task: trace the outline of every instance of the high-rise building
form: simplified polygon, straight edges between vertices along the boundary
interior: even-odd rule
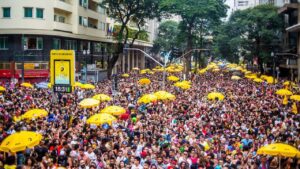
[[[76,54],[76,70],[78,77],[85,67],[93,69],[101,70],[102,73],[106,71],[108,58],[111,57],[111,50],[115,44],[114,36],[116,28],[118,24],[108,17],[106,13],[106,9],[102,8],[98,5],[101,0],[30,0],[22,1],[8,0],[0,0],[0,78],[21,78],[22,63],[24,63],[25,74],[25,78],[48,78],[49,74],[49,60],[50,50],[55,49],[61,49],[74,50]],[[143,55],[137,52],[128,52],[127,59],[123,59],[125,63],[118,64],[118,71],[125,71],[137,66],[144,67],[145,59]],[[139,48],[144,49],[152,46],[153,34],[146,24],[145,29],[149,32],[143,38],[136,41],[135,46]]]

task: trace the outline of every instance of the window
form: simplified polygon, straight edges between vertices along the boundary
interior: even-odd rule
[[[101,50],[101,43],[97,42],[95,42],[94,44],[93,42],[94,52],[99,52],[100,54]]]
[[[99,11],[97,12],[103,15],[107,14],[106,13],[106,12],[105,8],[103,8],[100,6],[99,5],[97,10]]]
[[[11,13],[10,8],[11,7],[4,7],[2,8],[3,12],[3,18],[10,18],[11,16],[10,11]]]
[[[77,42],[74,40],[65,40],[66,49],[69,50],[75,50],[76,52],[77,48]]]
[[[62,23],[65,23],[65,17],[63,16],[59,16],[58,21]]]
[[[40,8],[36,8],[36,18],[38,18],[43,19],[43,15],[44,9]]]
[[[88,19],[85,17],[79,16],[79,25],[86,26],[88,25]]]
[[[8,48],[7,44],[9,43],[7,43],[8,39],[7,37],[0,37],[0,50],[7,50]]]
[[[33,8],[25,7],[24,10],[24,17],[28,18],[32,18],[33,16]]]
[[[53,41],[53,49],[61,49],[61,40],[56,38],[54,38]]]
[[[0,63],[0,70],[6,69],[10,69],[11,65],[10,63]]]
[[[90,50],[90,42],[85,41],[81,41],[80,44],[80,51],[86,50]]]
[[[40,37],[25,37],[24,41],[26,50],[28,49],[29,50],[42,50],[43,48],[43,39]]]
[[[107,30],[106,29],[105,26],[106,28],[106,24],[102,22],[99,22],[99,24],[98,28],[103,31]]]
[[[79,0],[80,7],[81,6],[87,8],[88,6],[88,0]]]

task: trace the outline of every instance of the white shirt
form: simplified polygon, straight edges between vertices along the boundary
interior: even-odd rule
[[[136,166],[134,163],[131,168],[132,169],[142,169],[144,168],[140,165]]]

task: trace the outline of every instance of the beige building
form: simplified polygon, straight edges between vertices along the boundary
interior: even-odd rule
[[[21,61],[35,66],[25,66],[25,78],[31,78],[39,76],[44,77],[49,75],[47,73],[49,68],[48,64],[50,51],[52,49],[64,49],[75,50],[76,56],[76,69],[79,74],[86,67],[103,71],[106,70],[108,58],[111,57],[111,50],[114,46],[113,29],[115,25],[114,21],[106,15],[106,10],[97,5],[102,0],[0,0],[0,78],[10,78],[14,77],[19,78],[20,74]],[[133,67],[139,67],[143,68],[145,65],[145,56],[138,52],[130,52],[125,58],[121,58],[118,64],[118,71],[127,71]],[[152,27],[154,21],[149,21],[145,28],[148,32],[148,40],[137,40],[135,46],[144,50],[151,47],[154,35]],[[32,76],[32,72],[36,72],[36,75]]]

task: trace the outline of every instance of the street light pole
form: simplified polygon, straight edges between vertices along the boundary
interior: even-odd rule
[[[162,73],[164,73],[163,77],[164,75],[163,80],[163,89],[165,89],[165,77],[166,71],[165,73],[166,69],[165,71],[166,63],[166,61],[164,61],[165,63],[163,64],[158,61],[155,59],[149,54],[142,50],[138,48],[123,48],[123,50],[128,50],[139,51],[145,55],[145,56],[149,58],[155,62],[159,65],[163,67],[164,68],[164,72]],[[169,56],[171,52],[169,52],[168,54]]]

